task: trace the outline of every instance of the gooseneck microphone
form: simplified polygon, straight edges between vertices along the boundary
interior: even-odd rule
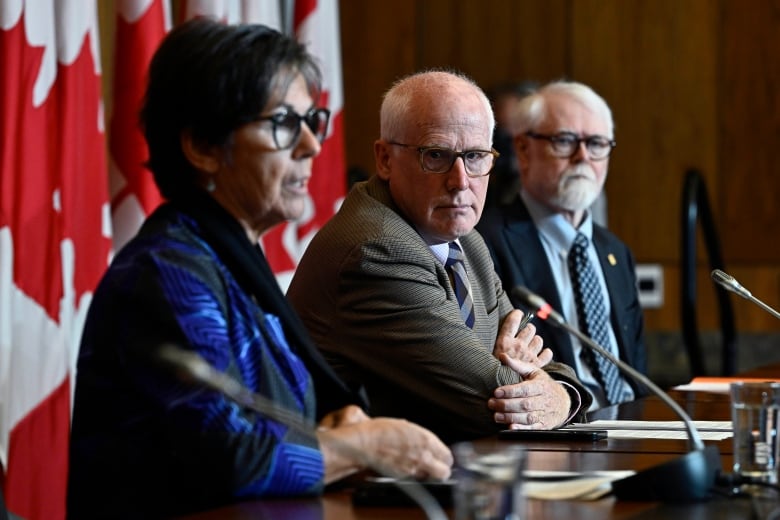
[[[700,501],[709,498],[710,492],[721,469],[719,449],[713,445],[705,446],[692,420],[682,408],[665,392],[643,374],[613,355],[579,330],[573,327],[541,297],[521,285],[512,290],[513,297],[527,307],[539,317],[577,337],[585,348],[589,348],[613,363],[623,372],[645,386],[664,402],[683,420],[688,436],[689,452],[683,456],[639,472],[632,476],[612,482],[613,492],[618,499],[636,501],[658,501],[685,502]]]
[[[750,291],[745,288],[732,276],[719,269],[714,269],[711,274],[711,278],[720,286],[728,291],[736,294],[754,303],[772,315],[776,318],[780,319],[780,313],[771,307],[752,295]]]
[[[214,390],[240,405],[272,419],[308,437],[316,437],[317,425],[295,412],[280,406],[270,399],[251,391],[233,378],[218,370],[208,363],[198,354],[172,344],[165,344],[160,346],[154,357],[156,362],[165,369],[175,371],[176,377],[185,383],[200,386]],[[423,509],[428,519],[447,520],[447,516],[437,501],[424,486],[411,479],[396,480],[398,488]],[[355,457],[367,466],[383,476],[392,476],[390,471],[353,446],[334,439],[334,448],[344,453]]]

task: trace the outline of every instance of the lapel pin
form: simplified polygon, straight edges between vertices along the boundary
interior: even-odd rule
[[[609,253],[607,258],[611,266],[613,266],[617,265],[617,261],[615,257],[612,253]]]

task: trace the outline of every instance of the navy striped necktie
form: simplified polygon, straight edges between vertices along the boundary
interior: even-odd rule
[[[458,244],[454,242],[449,242],[449,253],[446,261],[445,266],[451,275],[457,300],[459,304],[461,315],[465,323],[469,328],[473,328],[475,320],[472,295],[469,281],[466,272],[463,253]]]
[[[579,324],[584,333],[605,349],[609,350],[608,322],[601,288],[587,254],[588,239],[583,233],[578,233],[568,256],[568,264],[573,287]],[[623,383],[618,369],[614,364],[604,357],[596,354],[584,345],[581,350],[581,358],[590,368],[592,372],[604,389],[608,404],[613,404],[621,402],[622,387]]]

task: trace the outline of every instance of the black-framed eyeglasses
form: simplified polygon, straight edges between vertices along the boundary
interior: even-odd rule
[[[542,134],[529,131],[525,135],[535,139],[548,140],[551,144],[551,148],[555,156],[561,158],[571,158],[577,151],[580,147],[580,143],[584,143],[589,156],[592,160],[602,160],[607,158],[616,145],[616,141],[605,136],[597,135],[592,135],[581,137],[574,133],[570,132],[562,132],[555,134]]]
[[[417,146],[391,141],[387,142],[392,145],[413,149],[419,153],[419,162],[423,171],[430,173],[446,173],[451,170],[457,158],[462,158],[468,177],[481,177],[489,174],[500,153],[493,149],[489,150],[472,149],[458,152],[452,149],[441,147],[433,147]]]
[[[294,146],[300,136],[302,122],[305,122],[311,131],[316,137],[321,144],[327,133],[330,111],[325,108],[314,107],[307,111],[305,114],[301,115],[290,109],[267,116],[260,116],[253,119],[256,121],[270,121],[272,125],[272,132],[275,145],[280,150],[288,149]]]

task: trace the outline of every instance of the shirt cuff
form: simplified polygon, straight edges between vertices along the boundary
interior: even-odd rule
[[[574,386],[567,382],[563,381],[556,381],[565,388],[570,397],[571,405],[569,414],[566,420],[560,425],[563,426],[572,421],[579,412],[582,406],[582,398],[578,390]]]

